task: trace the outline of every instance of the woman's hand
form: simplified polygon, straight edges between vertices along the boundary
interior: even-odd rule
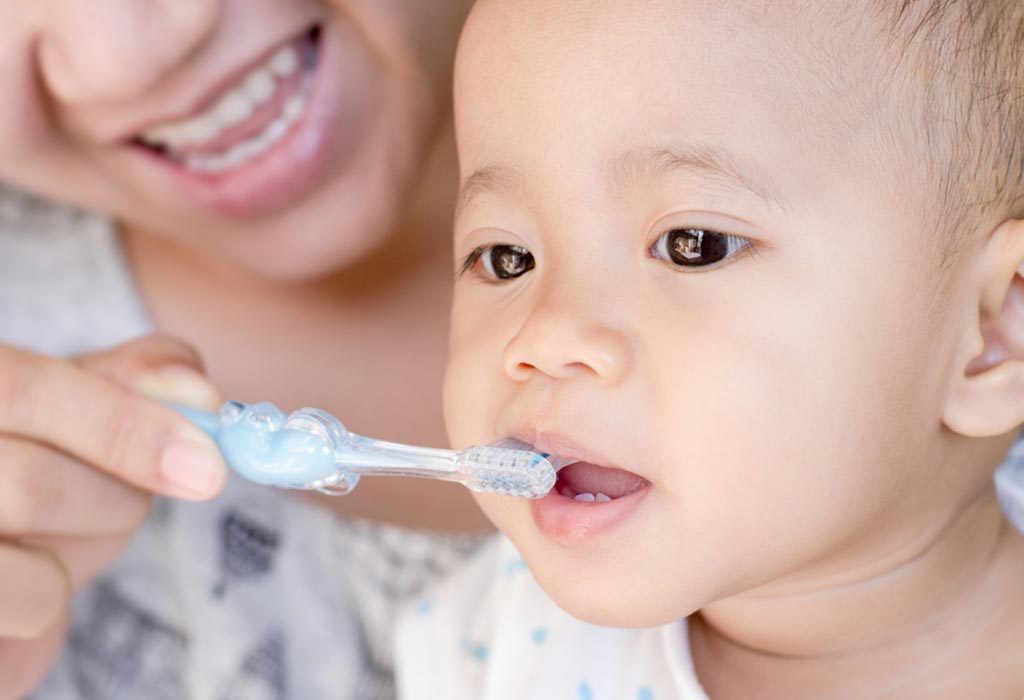
[[[213,498],[224,486],[227,471],[213,442],[200,430],[152,399],[165,399],[203,408],[215,408],[218,392],[205,380],[198,355],[190,347],[167,337],[153,336],[100,353],[67,362],[0,345],[0,699],[22,697],[42,679],[63,643],[70,595],[111,563],[146,517],[154,493],[195,500]]]

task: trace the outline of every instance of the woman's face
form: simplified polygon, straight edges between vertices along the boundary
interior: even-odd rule
[[[455,43],[470,1],[362,0],[35,0],[0,5],[0,83],[5,86],[4,111],[0,121],[0,178],[46,196],[106,211],[134,228],[161,234],[270,277],[309,278],[344,266],[372,252],[394,229],[440,130],[447,127],[450,69]]]

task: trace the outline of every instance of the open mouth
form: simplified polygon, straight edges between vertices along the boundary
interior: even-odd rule
[[[585,461],[575,461],[558,469],[555,486],[544,498],[530,502],[530,509],[537,528],[543,535],[565,546],[574,546],[613,531],[632,517],[652,492],[652,482],[637,474],[620,468],[603,466]]]
[[[607,503],[636,493],[651,485],[649,481],[638,475],[621,469],[601,466],[586,462],[574,462],[560,469],[557,474],[557,479],[554,489],[559,495],[584,503]]]
[[[202,112],[184,119],[166,122],[153,126],[134,139],[135,144],[187,171],[198,175],[217,176],[246,166],[266,155],[292,132],[306,113],[320,56],[320,26],[315,26],[295,40],[277,48],[273,53],[230,85]]]

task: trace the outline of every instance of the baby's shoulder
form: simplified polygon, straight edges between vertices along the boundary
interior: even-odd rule
[[[590,698],[675,698],[702,700],[705,696],[684,688],[691,664],[685,648],[685,621],[664,628],[624,629],[595,626],[576,619],[559,609],[537,583],[522,557],[505,537],[497,537],[453,575],[434,586],[409,604],[401,615],[397,633],[396,668],[401,699],[438,698],[485,700],[524,700],[557,697]]]

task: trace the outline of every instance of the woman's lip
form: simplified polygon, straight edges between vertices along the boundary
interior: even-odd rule
[[[185,101],[188,106],[165,110],[160,115],[148,118],[129,129],[122,129],[118,136],[110,140],[115,143],[126,144],[134,143],[139,136],[149,130],[164,124],[184,121],[204,113],[219,101],[222,96],[235,87],[249,74],[259,66],[267,62],[274,53],[284,47],[294,43],[320,25],[316,23],[307,23],[303,29],[291,31],[262,50],[243,64],[235,66],[198,95]]]
[[[554,489],[545,497],[530,503],[532,516],[540,532],[551,540],[566,546],[577,545],[616,528],[634,514],[652,489],[649,482],[641,489],[628,495],[606,502],[581,502],[560,494]]]
[[[341,50],[329,25],[322,25],[320,35],[319,61],[312,77],[312,86],[305,112],[286,135],[266,153],[250,162],[219,174],[206,174],[193,172],[169,159],[136,146],[130,148],[136,155],[170,178],[173,186],[201,204],[229,216],[242,218],[259,216],[283,208],[305,196],[332,158],[339,158],[338,143],[355,146],[355,139],[344,140],[338,122],[345,121],[347,134],[357,134],[355,107],[350,104],[346,115],[342,103]]]
[[[269,126],[271,122],[280,117],[286,101],[301,92],[303,82],[306,78],[304,70],[300,69],[287,78],[279,79],[274,95],[264,103],[254,107],[251,116],[241,122],[225,128],[219,135],[208,141],[200,144],[189,143],[172,148],[179,160],[194,155],[207,155],[221,153],[249,138],[255,137]],[[141,142],[138,147],[152,149],[153,147]]]

